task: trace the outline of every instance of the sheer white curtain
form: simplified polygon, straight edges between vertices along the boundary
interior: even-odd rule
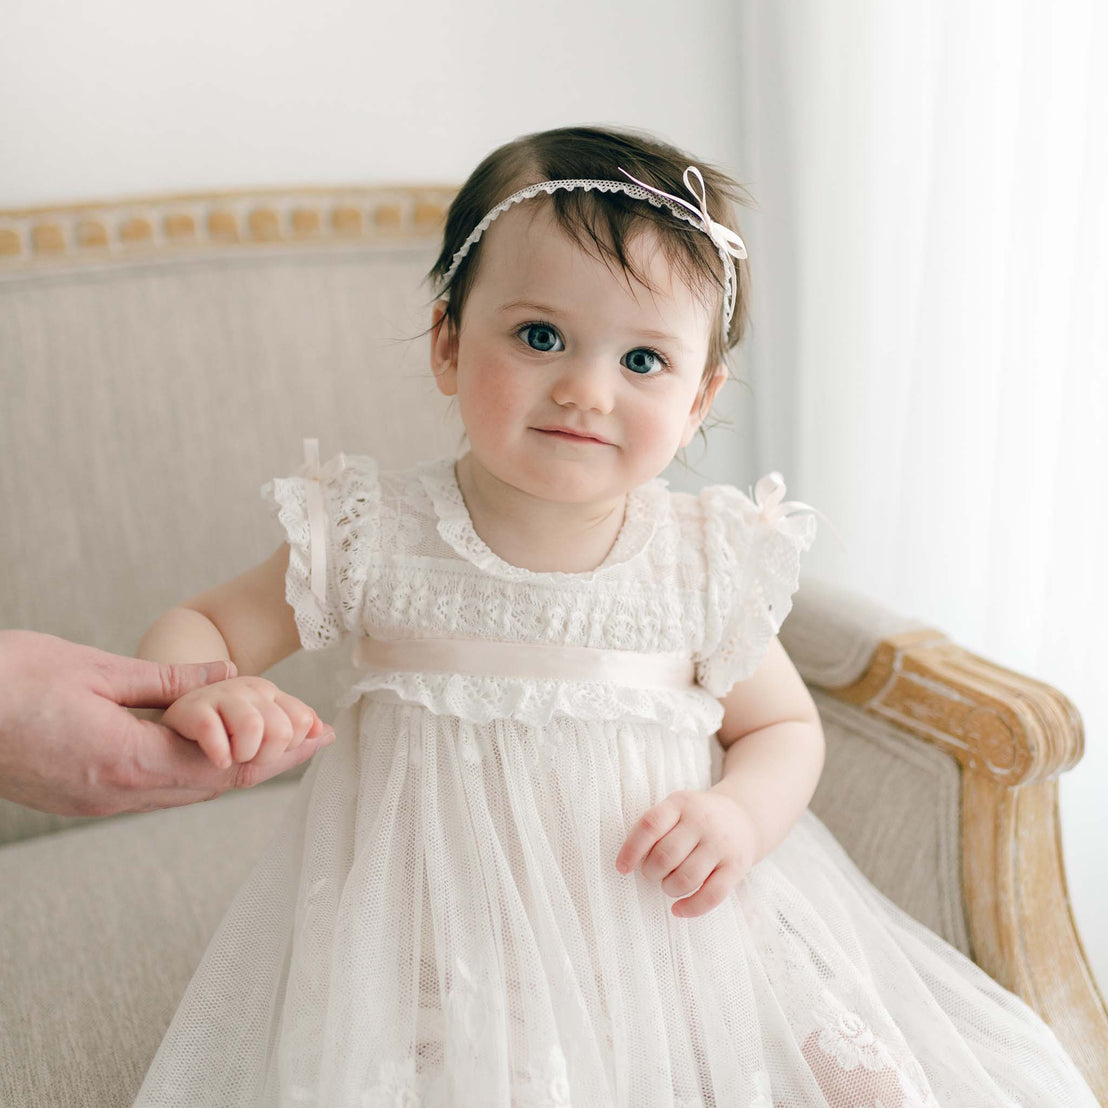
[[[1102,987],[1108,985],[1108,675],[1108,115],[1108,7],[1099,0],[931,0],[927,3],[802,0],[787,4],[745,0],[736,58],[744,79],[741,173],[760,205],[744,222],[754,279],[754,322],[742,375],[753,385],[745,405],[758,473],[777,467],[787,476],[789,494],[823,509],[849,545],[844,554],[827,534],[810,554],[812,570],[860,589],[947,632],[964,646],[1059,687],[1077,704],[1087,727],[1085,760],[1061,780],[1062,824],[1071,896],[1084,942]]]

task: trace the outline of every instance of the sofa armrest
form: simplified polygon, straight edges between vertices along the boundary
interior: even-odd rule
[[[892,615],[851,592],[818,581],[800,592],[780,638],[807,682],[867,719],[883,722],[885,734],[909,736],[942,751],[957,768],[960,784],[960,844],[962,902],[971,958],[1001,984],[1021,997],[1050,1025],[1102,1101],[1108,1104],[1108,1012],[1087,962],[1068,899],[1059,824],[1057,776],[1076,765],[1083,752],[1083,731],[1078,711],[1059,690],[995,664],[960,647],[938,631]]]

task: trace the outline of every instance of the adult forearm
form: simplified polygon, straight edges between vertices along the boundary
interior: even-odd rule
[[[817,719],[810,721],[783,721],[750,733],[736,740],[725,750],[721,779],[711,788],[736,800],[748,811],[758,830],[758,840],[754,862],[759,861],[780,844],[807,806],[815,790],[824,765],[825,741],[821,725]]]

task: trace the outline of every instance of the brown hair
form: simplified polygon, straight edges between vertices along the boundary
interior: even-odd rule
[[[427,277],[447,304],[442,321],[455,335],[460,329],[464,306],[480,265],[482,239],[472,245],[447,286],[441,285],[457,251],[483,217],[509,195],[538,181],[578,179],[626,180],[618,166],[645,183],[695,204],[682,179],[686,167],[695,163],[704,178],[707,207],[712,219],[739,233],[736,203],[755,206],[745,189],[718,169],[642,132],[592,127],[567,127],[524,135],[495,149],[473,170],[448,209],[441,252]],[[618,263],[623,273],[652,288],[627,255],[627,240],[648,225],[657,231],[667,260],[694,291],[715,302],[707,359],[699,385],[702,393],[718,365],[727,365],[725,354],[739,344],[748,326],[750,287],[749,260],[735,259],[736,282],[734,310],[725,342],[723,335],[724,270],[716,246],[707,234],[663,208],[617,191],[559,190],[535,198],[552,204],[559,227],[581,247],[605,261]]]

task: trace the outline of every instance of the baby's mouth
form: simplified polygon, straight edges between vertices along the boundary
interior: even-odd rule
[[[611,445],[598,439],[569,433],[557,430],[544,428],[532,428],[543,434],[571,442],[598,445]]]

